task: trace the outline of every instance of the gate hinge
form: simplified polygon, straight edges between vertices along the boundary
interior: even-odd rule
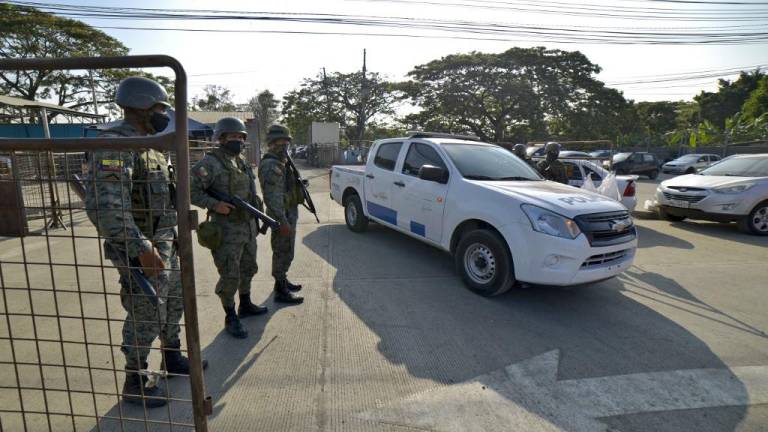
[[[190,228],[192,231],[196,231],[199,227],[197,210],[189,210],[188,215],[188,220]]]

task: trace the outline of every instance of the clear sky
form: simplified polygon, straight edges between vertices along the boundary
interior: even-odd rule
[[[768,44],[718,45],[631,45],[583,43],[557,43],[546,37],[530,40],[531,35],[497,35],[514,41],[468,40],[337,35],[323,35],[149,31],[104,29],[104,31],[120,40],[135,54],[168,54],[180,60],[190,76],[190,97],[201,93],[205,84],[218,84],[231,89],[237,102],[244,102],[261,90],[269,89],[279,96],[296,87],[304,77],[314,76],[324,67],[329,71],[349,72],[361,69],[363,48],[368,52],[368,70],[378,72],[392,79],[400,79],[415,66],[448,54],[473,51],[500,52],[514,46],[540,46],[580,51],[603,69],[598,78],[609,84],[647,76],[729,68],[749,65],[768,64]],[[210,0],[162,1],[133,0],[129,5],[124,1],[57,0],[59,3],[101,6],[127,6],[139,8],[167,8],[238,11],[341,14],[421,19],[546,25],[576,29],[610,27],[609,31],[630,31],[635,28],[675,31],[687,28],[717,28],[710,33],[722,32],[722,26],[747,26],[746,30],[768,32],[768,19],[746,21],[720,22],[575,16],[556,13],[534,13],[518,10],[537,6],[537,1],[433,0],[421,2],[366,0],[288,0],[278,1]],[[172,20],[95,19],[82,19],[93,26],[125,26],[167,28],[344,32],[373,32],[393,34],[448,34],[402,28],[374,28],[327,24],[230,20],[186,21]],[[672,4],[650,0],[583,0],[551,0],[566,9],[579,8],[583,11],[609,15],[631,7],[654,8],[710,16],[722,17],[756,8],[768,11],[768,3],[752,0],[758,6],[682,4]],[[702,90],[713,90],[716,86],[716,77],[691,81],[616,86],[629,98],[639,101],[689,99]],[[483,37],[466,33],[461,36]]]

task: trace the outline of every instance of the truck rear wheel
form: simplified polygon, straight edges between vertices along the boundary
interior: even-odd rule
[[[366,231],[368,224],[368,220],[364,213],[363,207],[359,196],[355,193],[346,197],[344,201],[345,219],[346,224],[351,231],[360,233]]]
[[[483,296],[495,296],[507,292],[515,284],[514,271],[511,257],[505,242],[496,232],[485,229],[479,229],[470,232],[461,238],[455,253],[455,265],[463,280],[470,290]]]

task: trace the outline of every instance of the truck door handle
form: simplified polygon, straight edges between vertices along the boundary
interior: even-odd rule
[[[366,178],[373,179],[375,178],[375,176],[371,174],[366,174]]]
[[[405,183],[404,183],[400,181],[396,181],[395,183],[394,181],[394,184],[400,187],[405,187]]]

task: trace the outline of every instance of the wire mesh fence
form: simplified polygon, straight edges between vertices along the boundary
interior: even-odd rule
[[[21,233],[0,235],[0,431],[206,431],[211,399],[206,399],[202,374],[193,271],[189,193],[189,156],[185,130],[150,138],[31,140],[0,139],[0,220],[23,225],[31,212],[40,223]],[[183,69],[171,58],[159,56],[102,59],[0,60],[0,69],[95,67],[169,65],[177,71],[176,100],[185,100]],[[174,183],[166,174],[165,159],[179,160],[178,176]],[[186,124],[183,105],[176,107],[177,124]],[[189,356],[187,370],[180,366],[180,355]],[[157,257],[151,260],[138,259],[140,255]],[[64,230],[52,222],[59,217]],[[135,175],[137,166],[145,170],[142,175]]]

